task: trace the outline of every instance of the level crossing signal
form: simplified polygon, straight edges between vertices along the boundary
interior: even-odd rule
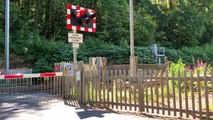
[[[96,14],[95,10],[90,9],[77,6],[76,6],[69,4],[67,6],[67,29],[72,30],[80,31],[91,32],[96,32]]]

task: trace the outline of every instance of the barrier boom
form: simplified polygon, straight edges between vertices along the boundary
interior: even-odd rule
[[[0,75],[0,79],[16,79],[25,78],[29,78],[44,77],[50,77],[63,76],[63,72],[49,72],[47,73],[42,73],[28,74],[12,74]]]

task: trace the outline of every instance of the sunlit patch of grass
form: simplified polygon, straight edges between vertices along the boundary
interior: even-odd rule
[[[209,108],[209,110],[213,112],[213,105],[210,105]]]

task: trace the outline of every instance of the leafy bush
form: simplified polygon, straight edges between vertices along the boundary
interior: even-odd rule
[[[182,49],[178,50],[174,49],[170,49],[166,48],[166,53],[165,53],[168,59],[169,60],[175,62],[176,62],[180,59],[182,59],[183,63],[188,64],[186,65],[193,64],[193,58],[195,62],[196,61],[201,59],[205,62],[209,64],[213,64],[212,59],[213,61],[213,53],[210,51],[213,51],[213,44],[207,44],[202,47],[197,46],[195,47],[183,47]]]
[[[150,64],[155,64],[155,61],[154,56],[151,52],[150,48],[148,47],[135,47],[135,55],[137,56],[139,61],[137,62],[141,63]]]
[[[182,53],[183,53],[181,57],[182,58],[183,58],[186,60],[183,62],[188,63],[192,63],[192,58],[196,59],[194,60],[202,59],[206,59],[206,55],[204,49],[202,47],[196,46],[198,47],[193,47],[189,48],[185,47],[181,49]]]
[[[59,41],[53,40],[49,41],[43,38],[35,32],[27,32],[29,33],[21,36],[16,40],[12,40],[10,49],[12,56],[22,56],[26,61],[32,65],[36,72],[42,72],[49,71],[53,70],[52,67],[55,62],[68,61],[72,61],[73,57],[72,56],[72,48],[70,43]],[[113,45],[109,43],[103,41],[98,38],[89,36],[85,38],[84,43],[80,45],[80,47],[78,50],[78,61],[88,62],[89,57],[96,57],[98,56],[107,58],[109,62],[117,64],[128,64],[129,62],[130,50],[130,46],[127,44],[123,44],[119,46]],[[213,44],[209,44],[202,47],[191,47],[189,48],[185,47],[179,50],[166,48],[166,55],[169,61],[178,62],[179,59],[181,59],[183,63],[187,65],[193,63],[192,59],[194,58],[194,60],[202,59],[204,62],[212,64],[213,57],[213,53],[210,51],[213,51]],[[151,52],[149,47],[135,47],[135,56],[137,56],[140,64],[141,63],[151,64],[155,63],[154,57]],[[3,32],[4,31],[0,30],[0,53],[1,61],[3,60],[4,48]]]
[[[35,72],[42,72],[53,71],[53,64],[57,62],[68,61],[72,60],[71,59],[70,44],[68,44],[61,42],[49,42],[45,40],[42,40],[38,35],[34,40],[30,42],[28,46],[28,50],[26,54],[27,56],[27,60],[32,63],[35,63],[35,69],[34,67]]]
[[[124,45],[120,46],[112,45],[102,41],[98,40],[94,38],[95,39],[89,39],[83,43],[78,51],[79,54],[78,55],[79,60],[89,61],[89,57],[95,57],[99,56],[102,57],[106,57],[108,61],[109,62],[117,64],[127,64],[129,63],[130,49],[129,45]],[[138,58],[139,59],[139,63],[153,63],[155,62],[150,50],[148,47],[135,47],[135,54]]]
[[[180,58],[180,54],[179,56],[180,52],[180,51],[173,49],[167,49],[166,47],[165,52],[165,54],[167,57],[169,61],[177,62]]]
[[[168,66],[168,75],[171,76],[172,76],[172,72],[174,75],[174,77],[178,77],[178,75],[181,77],[185,76],[184,75],[185,65],[182,61],[182,59],[179,59],[177,63],[172,63],[172,64]]]
[[[168,65],[168,76],[170,77],[179,78],[180,77],[184,78],[186,74],[186,76],[190,77],[191,75],[196,76],[199,74],[201,76],[207,75],[211,74],[211,66],[205,63],[201,60],[198,61],[196,67],[193,69],[188,66],[187,66],[183,63],[181,59],[176,63],[172,63],[169,67]],[[172,80],[169,80],[169,85],[170,87],[169,90],[172,91],[172,87],[171,87],[173,84],[175,88],[175,89],[179,90],[180,87],[183,92],[185,86],[186,85],[188,90],[193,83],[193,87],[194,91],[197,91],[198,89],[198,81],[194,81],[192,84],[191,80],[184,79],[186,80],[186,83],[185,85],[185,82],[179,79],[178,80],[174,80],[174,84]],[[212,86],[211,82],[207,82],[207,84],[208,90],[212,90]],[[204,84],[205,84],[203,80],[200,83],[201,90],[202,89],[204,89]]]
[[[204,58],[201,59],[204,59],[207,63],[212,64],[213,64],[213,51],[212,53],[213,49],[213,43],[209,44],[204,45],[204,49],[206,56],[205,60]]]

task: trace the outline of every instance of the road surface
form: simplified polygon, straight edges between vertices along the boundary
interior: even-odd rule
[[[51,95],[43,94],[30,94],[32,95],[18,94],[8,95],[4,94],[0,94],[0,120],[153,120],[153,118],[149,118],[144,116],[137,116],[124,114],[120,114],[118,113],[105,111],[95,110],[88,107],[80,107],[76,102],[70,101],[64,101]]]

